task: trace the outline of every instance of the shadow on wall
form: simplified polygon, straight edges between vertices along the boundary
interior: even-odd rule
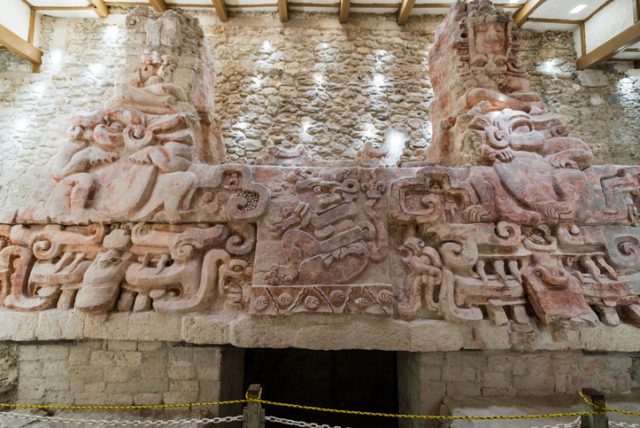
[[[318,351],[291,349],[247,349],[245,355],[244,390],[251,384],[258,383],[263,387],[263,399],[290,403],[351,410],[398,413],[398,405],[396,369],[396,353],[377,351]],[[266,414],[302,421],[353,427],[382,428],[398,428],[397,419],[333,414],[267,406]]]

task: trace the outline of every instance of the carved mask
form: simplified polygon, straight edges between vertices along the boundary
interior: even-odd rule
[[[485,22],[475,26],[475,52],[483,54],[490,54],[495,55],[500,54],[504,54],[507,45],[506,34],[506,24],[499,22]]]

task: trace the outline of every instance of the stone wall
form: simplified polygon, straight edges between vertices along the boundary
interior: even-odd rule
[[[2,342],[0,345],[0,401],[9,400],[13,399],[18,382],[18,345],[6,342]]]
[[[581,389],[587,387],[597,388],[608,395],[637,395],[640,391],[640,374],[637,369],[640,362],[640,353],[592,353],[573,351],[521,353],[506,351],[468,351],[464,352],[400,353],[398,358],[400,402],[401,410],[414,413],[438,413],[443,399],[450,398],[458,400],[499,397],[560,397],[575,398]]]
[[[22,403],[97,404],[138,405],[217,401],[223,399],[238,398],[242,393],[242,353],[239,349],[210,346],[200,347],[157,342],[113,341],[87,341],[83,342],[24,343],[17,346],[17,362],[18,378],[14,399]],[[234,382],[225,380],[224,376],[232,376]],[[214,413],[218,408],[210,408]]]
[[[340,25],[333,15],[294,14],[291,21],[284,25],[273,15],[240,15],[222,25],[211,12],[197,11],[213,52],[217,77],[216,91],[217,115],[231,161],[253,163],[265,146],[280,144],[287,148],[304,143],[317,160],[351,160],[365,143],[383,144],[387,140],[404,141],[403,160],[421,159],[432,135],[427,110],[433,96],[426,62],[435,27],[442,17],[415,17],[401,29],[390,16],[355,15],[348,25]],[[124,41],[124,14],[114,13],[106,20],[43,17],[40,38],[45,55],[41,74],[31,74],[29,64],[0,49],[0,144],[0,203],[4,206],[24,205],[63,138],[71,115],[98,109],[111,92],[115,76],[127,61],[122,54]],[[569,116],[574,135],[587,141],[593,149],[596,163],[640,164],[637,136],[640,132],[640,79],[629,77],[617,68],[601,73],[594,88],[592,79],[577,79],[572,34],[527,32],[523,57],[532,76],[533,89],[539,92],[551,109]]]

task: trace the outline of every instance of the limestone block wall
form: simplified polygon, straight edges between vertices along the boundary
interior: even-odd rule
[[[431,125],[427,111],[433,96],[426,63],[435,28],[442,17],[414,17],[405,27],[396,26],[395,17],[355,15],[346,26],[339,24],[335,16],[295,13],[289,23],[282,24],[275,15],[242,14],[223,24],[210,11],[194,11],[200,20],[212,49],[217,77],[215,97],[218,121],[228,150],[228,161],[253,163],[266,146],[306,144],[316,160],[353,160],[358,150],[368,141],[380,146],[390,139],[402,142],[402,160],[420,160],[431,139]],[[98,109],[111,93],[116,75],[127,61],[123,54],[125,35],[123,10],[115,10],[107,20],[42,17],[40,41],[45,54],[41,74],[30,74],[30,65],[5,50],[0,50],[0,144],[0,203],[4,206],[24,205],[65,134],[71,115]],[[637,136],[640,132],[640,78],[628,76],[622,67],[601,72],[596,78],[576,74],[572,33],[525,31],[523,57],[534,87],[552,110],[567,115],[575,136],[584,139],[593,149],[596,163],[640,164]]]
[[[401,410],[414,413],[438,413],[443,400],[448,397],[457,399],[487,397],[556,397],[564,395],[574,398],[583,387],[594,387],[609,395],[637,395],[640,391],[640,353],[590,353],[579,351],[558,351],[523,353],[507,351],[465,351],[461,352],[400,353],[398,359],[399,398]]]
[[[15,347],[13,365],[17,370],[12,399],[24,403],[96,404],[141,405],[215,401],[240,397],[242,393],[242,379],[243,353],[238,349],[213,346],[199,347],[161,342],[111,341],[86,341],[79,342],[22,343]],[[217,408],[205,409],[215,413]]]

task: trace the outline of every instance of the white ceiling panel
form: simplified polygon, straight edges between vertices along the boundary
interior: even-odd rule
[[[640,42],[634,44],[628,47],[632,48],[635,48],[640,49]]]
[[[605,0],[547,0],[532,13],[531,17],[535,18],[556,19],[583,20],[588,17],[607,1]],[[570,12],[575,8],[581,5],[585,6],[579,13],[571,14]]]
[[[89,6],[89,2],[86,0],[29,0],[29,2],[32,6],[41,7],[84,7]]]
[[[449,9],[448,7],[437,7],[446,3],[455,3],[449,0],[420,0],[416,2],[412,11],[412,15],[422,15],[426,14],[437,15],[445,15]],[[514,11],[527,0],[494,0],[493,3],[499,6],[503,6],[504,9]]]
[[[624,51],[619,53],[614,56],[614,59],[629,60],[640,60],[640,52],[632,52]]]
[[[527,21],[523,26],[524,29],[528,29],[536,31],[549,31],[547,30],[556,31],[572,31],[578,26],[574,24],[567,24],[551,23],[543,22],[545,23],[537,22],[533,22]]]

